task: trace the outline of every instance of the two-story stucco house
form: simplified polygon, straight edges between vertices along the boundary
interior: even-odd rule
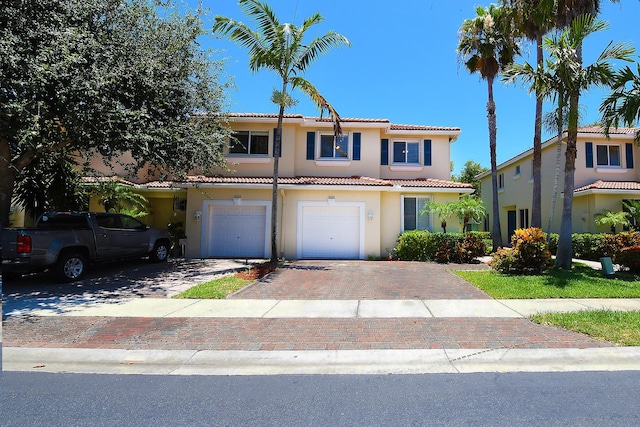
[[[440,232],[439,218],[420,214],[427,201],[448,202],[473,192],[472,185],[450,181],[450,147],[460,133],[460,128],[393,124],[387,119],[346,118],[341,121],[342,135],[335,139],[331,119],[289,114],[284,117],[278,179],[278,256],[288,259],[322,258],[343,259],[365,259],[369,257],[385,257],[396,244],[398,236],[405,230],[424,229]],[[164,226],[168,223],[183,223],[186,233],[185,256],[192,258],[220,257],[239,258],[270,258],[270,232],[274,144],[277,114],[230,114],[230,125],[238,142],[230,141],[226,151],[227,166],[210,175],[190,175],[183,181],[165,182],[129,183],[149,199],[151,214],[144,221],[155,226]],[[91,211],[103,209],[94,198],[90,206]],[[461,226],[450,222],[449,231],[459,231]]]
[[[601,127],[582,127],[578,133],[572,225],[574,233],[599,232],[609,232],[607,227],[597,227],[595,223],[595,215],[606,209],[616,212],[623,209],[622,201],[626,199],[640,199],[640,171],[638,171],[638,148],[634,142],[634,137],[637,129],[631,128],[612,129],[609,138],[605,137]],[[531,202],[533,184],[532,171],[533,150],[530,149],[498,165],[498,176],[500,219],[503,243],[507,244],[515,229],[529,227],[531,215]],[[556,171],[557,139],[553,137],[542,144],[542,227],[547,232],[551,210],[551,202]],[[566,143],[566,131],[562,139],[557,203],[550,231],[558,234],[560,228],[564,180],[564,166]],[[487,172],[479,175],[482,188],[482,197],[487,206],[491,206],[491,173]],[[489,230],[491,221],[485,220],[485,229]]]

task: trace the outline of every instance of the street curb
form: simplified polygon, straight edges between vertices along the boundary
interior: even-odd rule
[[[640,370],[640,347],[619,347],[576,349],[450,349],[380,350],[256,351],[141,350],[4,347],[3,352],[3,370],[8,371],[71,373],[171,375],[274,375],[297,374],[411,374],[441,373],[538,372],[613,371]]]

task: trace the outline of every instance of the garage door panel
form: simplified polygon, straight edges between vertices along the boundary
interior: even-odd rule
[[[265,256],[266,206],[217,206],[209,207],[209,242],[207,256],[216,257],[236,257],[261,258]]]
[[[349,259],[359,259],[361,239],[360,232],[361,215],[359,206],[303,206],[302,211],[302,219],[301,258]]]

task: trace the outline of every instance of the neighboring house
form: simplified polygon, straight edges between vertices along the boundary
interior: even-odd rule
[[[608,140],[600,127],[582,127],[578,132],[572,226],[575,233],[587,233],[606,232],[610,229],[605,226],[597,227],[595,223],[595,215],[606,209],[616,212],[623,209],[622,201],[626,199],[640,199],[640,174],[638,170],[638,148],[634,142],[635,128],[619,128],[612,131]],[[498,198],[500,210],[500,220],[503,244],[508,244],[510,237],[515,229],[530,227],[531,201],[533,184],[532,171],[533,150],[530,149],[498,165]],[[556,169],[557,140],[555,137],[544,142],[542,148],[542,225],[545,232],[548,228]],[[567,133],[563,134],[556,207],[550,231],[554,233],[559,233],[563,201],[564,167]],[[486,172],[478,176],[481,182],[482,198],[488,207],[492,205],[491,172]],[[485,220],[485,230],[489,231],[491,222],[487,216]]]
[[[460,134],[460,128],[392,124],[387,119],[341,119],[342,135],[334,139],[332,120],[287,113],[284,118],[279,168],[278,221],[278,256],[293,259],[315,258],[358,259],[385,257],[396,244],[399,234],[406,230],[423,229],[439,231],[440,218],[419,214],[427,201],[448,202],[473,192],[472,185],[450,181],[450,146]],[[193,258],[218,257],[247,258],[270,258],[270,224],[272,205],[273,148],[277,114],[230,114],[230,125],[239,143],[230,142],[227,152],[228,167],[219,169],[210,175],[190,175],[182,181],[137,183],[127,182],[150,200],[150,216],[142,219],[153,226],[166,226],[170,222],[183,222],[186,233],[185,256]],[[96,200],[91,200],[90,210],[102,210]],[[460,231],[460,225],[450,224],[449,231]]]

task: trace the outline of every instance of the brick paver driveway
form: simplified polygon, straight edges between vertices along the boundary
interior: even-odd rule
[[[486,264],[445,264],[391,261],[333,261],[299,261],[287,263],[275,272],[229,297],[240,299],[489,299],[490,297],[452,273],[453,269],[489,269]]]

